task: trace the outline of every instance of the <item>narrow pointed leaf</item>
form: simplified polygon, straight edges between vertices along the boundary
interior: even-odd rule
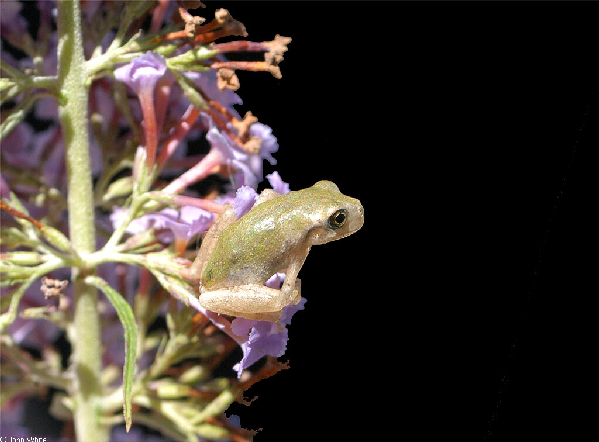
[[[135,364],[137,341],[137,329],[132,309],[128,302],[102,278],[95,276],[87,276],[86,282],[102,291],[113,305],[123,326],[125,334],[125,362],[123,370],[123,385],[124,401],[123,410],[127,432],[129,431],[132,421],[132,393],[133,379]]]

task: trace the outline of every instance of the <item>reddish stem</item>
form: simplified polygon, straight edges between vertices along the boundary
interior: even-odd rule
[[[154,88],[142,88],[140,91],[139,96],[144,122],[145,139],[146,149],[146,164],[150,171],[155,163],[157,143],[158,138],[156,116],[154,104]]]
[[[242,40],[223,43],[219,43],[212,46],[212,50],[217,50],[222,53],[225,52],[237,52],[254,51],[258,52],[263,51],[267,51],[270,49],[261,42],[257,42]]]
[[[216,149],[212,149],[200,162],[167,185],[162,191],[166,193],[174,194],[178,193],[192,184],[204,178],[212,173],[215,168],[223,163],[224,158]]]
[[[196,198],[182,195],[175,195],[173,199],[174,203],[180,206],[192,206],[197,207],[215,214],[220,214],[223,210],[223,204],[207,199]]]
[[[182,117],[181,121],[177,125],[169,137],[165,142],[157,158],[157,163],[162,169],[166,163],[178,146],[181,141],[187,134],[193,125],[197,120],[199,116],[199,111],[192,105],[190,105]]]
[[[259,71],[263,71],[270,72],[275,78],[280,79],[282,76],[279,68],[271,63],[268,63],[264,61],[217,61],[212,63],[211,68],[214,69],[227,68],[235,70],[239,69],[240,70],[252,71],[256,72]]]

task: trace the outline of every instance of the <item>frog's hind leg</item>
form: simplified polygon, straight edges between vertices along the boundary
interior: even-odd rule
[[[244,317],[249,319],[264,320],[274,322],[280,318],[282,308],[289,304],[294,302],[293,296],[285,293],[280,290],[274,289],[258,284],[247,284],[230,288],[206,292],[201,294],[199,300],[201,305],[207,309],[218,313]]]
[[[279,320],[282,314],[282,311],[278,311],[276,312],[254,313],[241,313],[236,316],[259,321],[275,322],[280,326]],[[279,332],[282,329],[279,327]]]

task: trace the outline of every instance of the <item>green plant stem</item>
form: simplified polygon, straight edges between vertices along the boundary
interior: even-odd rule
[[[88,91],[86,85],[87,73],[82,42],[80,7],[79,0],[59,0],[58,5],[58,82],[62,99],[59,105],[59,115],[64,142],[67,169],[69,234],[73,247],[82,258],[95,251],[95,232],[91,169],[89,153],[88,128]],[[93,273],[93,269],[82,269],[73,267],[71,276],[74,293],[74,324],[70,335],[74,349],[72,361],[75,378],[71,391],[75,405],[74,416],[77,441],[107,442],[109,438],[109,428],[99,422],[102,396],[101,377],[101,341],[97,289],[83,282],[85,275]]]

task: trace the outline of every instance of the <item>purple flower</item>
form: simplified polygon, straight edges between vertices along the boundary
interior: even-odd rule
[[[239,120],[240,116],[233,106],[236,104],[243,104],[243,100],[233,91],[226,89],[222,91],[218,90],[216,70],[211,70],[203,72],[186,72],[184,75],[195,82],[201,89],[209,99],[216,101],[226,108]]]
[[[276,138],[272,134],[272,128],[260,123],[253,123],[248,132],[251,136],[255,136],[261,138],[260,152],[255,154],[251,154],[241,149],[227,134],[220,131],[213,122],[212,118],[202,113],[202,120],[208,120],[209,129],[206,136],[212,147],[219,150],[222,153],[223,157],[228,159],[224,164],[229,164],[238,170],[235,182],[236,186],[247,185],[255,189],[263,177],[263,160],[265,159],[274,165],[276,161],[271,154],[277,151],[279,146]]]
[[[277,161],[271,154],[277,152],[279,147],[276,137],[272,134],[272,130],[268,125],[257,122],[250,126],[249,131],[249,136],[255,136],[261,139],[260,152],[260,156],[268,161],[272,165],[276,165]]]
[[[236,197],[234,203],[234,211],[238,220],[240,218],[244,215],[252,208],[258,196],[257,192],[252,188],[247,186],[243,186],[238,189],[236,193]]]
[[[211,149],[220,153],[222,160],[222,164],[229,164],[238,172],[235,177],[235,182],[237,187],[245,185],[256,188],[258,183],[261,179],[262,160],[259,158],[259,171],[256,168],[255,162],[252,157],[259,157],[259,155],[252,155],[235,148],[235,145],[229,137],[220,132],[210,118],[210,128],[206,136],[211,145]],[[261,176],[256,173],[259,172]]]
[[[216,215],[214,213],[191,206],[185,206],[181,208],[181,221],[189,223],[190,227],[189,237],[193,237],[195,235],[204,233],[211,225]]]
[[[174,80],[173,75],[165,76],[167,70],[164,57],[149,51],[147,53],[134,59],[128,64],[116,69],[114,73],[116,79],[129,85],[137,94],[140,102],[144,120],[145,143],[147,152],[146,163],[148,169],[152,168],[155,160],[159,134],[158,124],[162,124],[161,118],[165,113],[170,87],[166,87],[166,92],[158,93],[158,100],[154,104],[154,94],[157,82],[162,79],[164,84],[170,85]]]
[[[166,193],[176,193],[211,174],[220,166],[229,166],[237,173],[231,178],[236,188],[246,185],[255,189],[263,177],[262,163],[264,158],[272,163],[276,162],[271,154],[278,149],[278,144],[269,127],[255,122],[249,130],[256,126],[254,136],[261,138],[261,147],[259,153],[248,153],[232,140],[229,135],[220,131],[213,121],[212,117],[204,113],[200,113],[202,125],[207,128],[206,139],[210,142],[211,148],[209,152],[201,161],[174,180],[162,190]]]
[[[243,356],[242,360],[237,364],[233,368],[240,378],[243,371],[263,357],[267,355],[278,357],[282,356],[285,352],[288,339],[288,331],[286,327],[279,331],[277,324],[269,321],[260,321],[243,318],[237,318],[232,321],[231,326],[232,331],[235,335],[248,338],[241,345]],[[296,305],[288,305],[283,308],[281,317],[279,321],[283,326],[289,325],[292,317],[296,312],[303,309],[306,302],[306,298],[301,298],[300,302]],[[284,279],[284,274],[277,273],[267,281],[266,285],[272,288],[279,288]]]
[[[278,172],[274,171],[272,174],[266,175],[266,177],[270,184],[271,184],[272,189],[281,194],[285,194],[290,192],[289,184],[283,181]]]
[[[282,356],[285,352],[288,339],[288,331],[286,327],[279,331],[277,325],[271,322],[250,320],[243,318],[236,318],[232,323],[232,331],[239,336],[248,336],[248,340],[241,345],[243,356],[242,360],[237,364],[233,368],[240,378],[243,371],[263,357],[267,355],[278,357]],[[289,325],[292,316],[299,310],[303,310],[306,299],[303,297],[297,305],[288,305],[283,310],[283,314],[280,321],[282,325]],[[249,329],[249,337],[247,334]]]
[[[244,215],[253,207],[258,197],[257,192],[252,188],[248,186],[242,186],[237,190],[234,202],[234,209],[237,219],[241,218]],[[280,194],[284,194],[290,192],[288,183],[283,182],[278,172],[274,172],[266,176],[273,189]]]
[[[280,330],[277,324],[269,321],[261,321],[238,317],[231,322],[224,317],[214,312],[207,310],[199,304],[198,298],[189,298],[189,305],[201,312],[217,327],[229,336],[242,347],[243,356],[240,362],[233,367],[237,372],[239,378],[243,371],[263,357],[267,355],[279,357],[285,353],[288,339],[288,331],[286,326],[290,324],[292,316],[298,311],[303,310],[307,299],[303,298],[295,305],[288,305],[282,309],[282,314],[279,320],[284,329]],[[284,273],[276,273],[267,281],[265,285],[272,288],[279,289],[285,278]]]
[[[150,229],[166,229],[170,231],[159,235],[160,242],[168,243],[172,242],[174,238],[178,238],[188,241],[191,237],[204,232],[210,227],[215,216],[214,214],[199,208],[191,206],[183,206],[180,211],[175,209],[167,208],[155,213],[147,214],[133,220],[126,229],[126,232],[135,235]],[[122,208],[117,207],[109,217],[115,229],[119,226],[126,214],[126,210]]]
[[[165,228],[169,229],[174,233],[175,237],[188,241],[195,235],[204,233],[210,226],[215,218],[214,214],[205,210],[191,206],[182,206],[180,212],[180,218],[176,221],[168,218],[165,222]]]
[[[225,133],[221,133],[219,129],[215,127],[211,117],[201,112],[203,122],[207,120],[209,129],[206,137],[214,147],[227,152],[226,157],[233,156],[228,163],[232,165],[240,172],[235,183],[237,187],[244,185],[256,188],[257,184],[263,177],[262,161],[266,159],[272,165],[276,164],[276,160],[272,155],[279,147],[276,137],[272,134],[272,130],[269,126],[257,122],[251,125],[248,133],[250,137],[258,137],[261,141],[259,154],[250,154],[243,150]],[[194,81],[210,99],[218,102],[226,108],[236,119],[240,119],[239,113],[234,108],[234,104],[242,104],[241,98],[235,93],[229,90],[220,91],[217,86],[216,71],[210,71],[199,73],[190,72],[184,74]],[[230,122],[229,127],[233,128]]]
[[[237,145],[231,140],[227,134],[223,135],[231,146],[235,147],[234,151],[235,157],[234,165],[238,166],[243,165],[241,169],[244,173],[243,177],[244,179],[243,184],[256,188],[258,182],[263,179],[263,160],[266,159],[272,165],[276,164],[276,160],[272,157],[272,153],[276,152],[279,146],[276,138],[272,133],[272,129],[264,124],[256,122],[249,127],[249,136],[260,138],[260,151],[256,154],[250,154],[245,151],[242,151],[236,148]],[[249,176],[245,171],[249,169],[253,175]]]
[[[166,72],[166,66],[164,58],[162,55],[148,51],[147,53],[135,58],[125,65],[115,69],[114,74],[116,79],[128,85],[139,95],[143,93],[143,91],[148,89],[153,91],[157,82]]]

